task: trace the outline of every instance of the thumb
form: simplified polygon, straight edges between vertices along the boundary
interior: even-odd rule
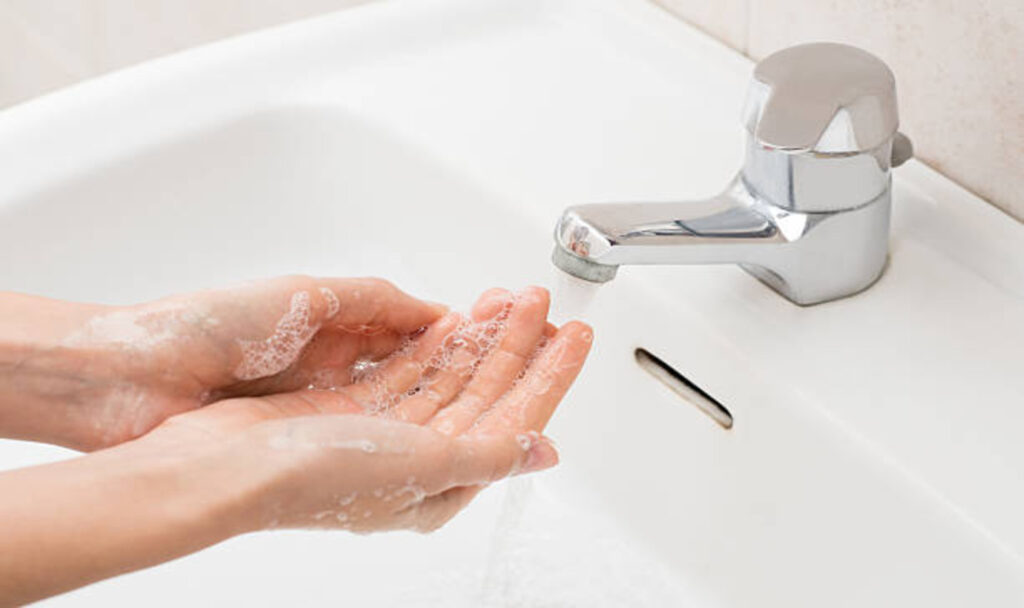
[[[462,436],[454,439],[456,455],[451,477],[451,484],[460,486],[486,484],[513,475],[534,472],[555,466],[559,460],[557,451],[550,440],[534,431],[516,435],[508,434],[496,435]]]
[[[318,279],[320,293],[328,300],[326,323],[343,329],[357,329],[361,328],[394,331],[398,333],[409,333],[436,321],[448,311],[447,306],[418,299],[402,291],[388,281],[374,278],[352,279]]]

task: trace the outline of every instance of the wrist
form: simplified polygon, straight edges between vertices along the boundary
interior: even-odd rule
[[[30,345],[34,344],[49,345],[57,344],[68,335],[78,329],[93,316],[111,308],[107,306],[69,302],[37,296],[0,291],[0,340],[11,343]]]
[[[179,548],[171,549],[176,553],[185,554],[253,530],[252,518],[249,514],[250,475],[234,467],[222,455],[223,450],[216,446],[206,448],[159,453],[146,444],[144,438],[86,455],[88,459],[96,458],[95,465],[117,470],[110,487],[128,488],[140,506],[149,512],[148,518],[157,534],[166,533]]]
[[[91,450],[110,444],[103,440],[111,421],[98,419],[111,393],[121,386],[134,361],[116,350],[99,345],[83,343],[74,339],[96,317],[116,309],[104,306],[72,303],[25,295],[0,293],[0,437],[23,439],[57,444],[81,450]]]
[[[179,527],[193,531],[196,537],[206,539],[211,544],[239,535],[265,529],[273,517],[266,505],[276,477],[275,468],[254,458],[252,450],[245,446],[246,434],[234,437],[206,437],[197,442],[165,441],[159,428],[142,437],[96,454],[113,454],[120,460],[135,462],[136,474],[140,479],[148,479],[162,499],[167,518]]]
[[[0,474],[0,566],[0,603],[26,603],[99,580],[165,562],[210,546],[244,531],[234,515],[238,496],[223,479],[214,478],[217,466],[196,455],[165,456],[148,447],[133,442],[65,461]]]
[[[88,361],[88,355],[63,346],[62,341],[66,335],[85,322],[102,307],[73,304],[24,295],[0,293],[0,437],[5,437],[43,441],[79,448],[86,423],[79,411],[72,407],[75,395],[88,385],[88,379],[82,372]]]
[[[34,344],[16,343],[0,339],[0,437],[37,441],[56,444],[80,450],[88,450],[100,447],[97,436],[102,429],[98,428],[93,405],[99,390],[89,375],[88,368],[97,364],[97,357],[90,358],[87,354],[56,345],[39,343]]]

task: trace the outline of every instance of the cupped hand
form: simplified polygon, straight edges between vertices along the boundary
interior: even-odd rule
[[[532,287],[515,296],[500,289],[485,293],[468,318],[447,314],[399,350],[353,374],[352,370],[309,365],[322,384],[263,396],[228,399],[172,417],[137,442],[158,453],[201,454],[212,460],[208,467],[237,471],[254,489],[244,492],[247,527],[338,527],[361,532],[395,528],[431,530],[443,524],[468,503],[483,486],[510,474],[544,469],[557,463],[557,452],[540,433],[584,364],[592,338],[590,327],[574,321],[558,329],[547,323],[548,297],[546,291]],[[315,348],[302,359],[312,362],[319,356]]]
[[[466,317],[409,297],[383,281],[292,277],[121,308],[72,304],[31,296],[0,293],[0,436],[47,441],[87,450],[112,446],[78,458],[4,473],[0,481],[0,604],[21,604],[187,554],[247,531],[286,527],[331,527],[363,532],[400,528],[428,531],[443,525],[486,485],[507,475],[538,470],[557,463],[557,451],[540,433],[580,369],[590,347],[591,329],[575,321],[557,329],[547,322],[548,294],[541,289],[487,291]]]
[[[100,310],[64,339],[61,350],[75,357],[74,384],[61,398],[76,405],[67,415],[80,419],[83,430],[73,446],[88,450],[109,446],[140,436],[174,414],[192,410],[226,397],[286,392],[326,379],[336,385],[346,384],[352,363],[361,358],[380,359],[395,350],[406,336],[440,319],[446,307],[416,299],[380,279],[323,279],[295,276],[250,283],[240,287],[178,296],[135,306]]]

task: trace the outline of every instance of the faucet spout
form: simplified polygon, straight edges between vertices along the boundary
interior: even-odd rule
[[[723,192],[709,199],[689,202],[592,204],[567,207],[556,226],[553,263],[565,272],[596,283],[614,279],[619,265],[737,264],[796,304],[813,304],[852,295],[870,286],[881,274],[887,261],[891,192],[891,168],[904,162],[913,153],[908,139],[898,132],[894,77],[884,63],[860,49],[832,43],[817,43],[785,49],[765,59],[756,67],[743,117],[748,133],[744,166]]]
[[[736,264],[794,302],[805,306],[854,294],[873,284],[885,267],[891,195],[887,189],[866,204],[842,211],[806,212],[777,206],[755,192],[740,174],[721,194],[705,200],[674,202],[608,203],[578,205],[565,209],[556,227],[553,263],[562,270],[581,279],[601,283],[613,279],[620,265]]]
[[[740,179],[736,179],[725,191],[710,199],[680,202],[601,203],[575,206],[566,209],[557,225],[555,237],[556,249],[572,256],[564,265],[585,263],[614,268],[624,264],[702,264],[754,262],[760,258],[759,252],[767,245],[785,244],[788,240],[785,231],[746,188]],[[566,268],[562,269],[574,274],[572,268]]]

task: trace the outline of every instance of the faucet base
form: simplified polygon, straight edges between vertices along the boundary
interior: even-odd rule
[[[888,189],[873,201],[859,207],[839,212],[792,214],[789,219],[799,218],[802,228],[798,237],[780,247],[763,249],[755,262],[743,261],[738,263],[744,270],[794,303],[805,306],[841,299],[864,291],[879,279],[887,266],[889,225],[891,212],[891,194]]]
[[[748,264],[739,264],[743,270],[793,303],[803,307],[807,307],[852,297],[865,291],[881,279],[888,265],[888,256],[882,267],[874,277],[862,287],[854,291],[843,293],[824,299],[802,299],[798,292],[792,289],[780,276],[769,269]]]

